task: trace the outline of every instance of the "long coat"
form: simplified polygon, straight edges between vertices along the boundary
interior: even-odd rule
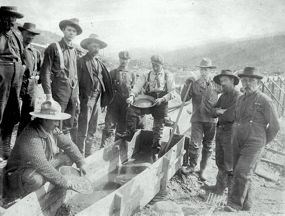
[[[88,98],[92,95],[93,91],[94,80],[93,75],[93,71],[91,61],[92,61],[92,57],[87,53],[86,55],[80,58],[77,65],[78,65],[78,69],[79,91],[79,95],[81,100],[87,99]],[[103,63],[98,59],[98,63],[99,63],[102,69],[103,82],[105,87],[105,92],[102,92],[101,97],[101,107],[105,107],[105,106],[109,105],[112,100],[113,96],[112,83],[110,75],[107,69]]]

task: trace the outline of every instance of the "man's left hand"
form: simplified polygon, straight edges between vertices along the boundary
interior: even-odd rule
[[[82,165],[78,167],[80,171],[80,173],[83,173],[81,174],[86,175],[87,171],[87,165],[88,164],[84,163]]]
[[[161,105],[164,101],[165,103],[165,99],[163,98],[157,98],[154,103],[154,105]]]

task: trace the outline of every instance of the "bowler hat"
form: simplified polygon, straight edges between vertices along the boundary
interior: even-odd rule
[[[196,66],[202,68],[208,68],[213,69],[217,67],[213,65],[212,66],[212,62],[211,59],[207,58],[203,58],[200,63],[201,64]]]
[[[77,32],[77,35],[80,35],[82,33],[82,29],[79,25],[79,19],[75,18],[71,18],[73,19],[66,20],[62,20],[59,24],[59,28],[63,31],[63,30],[67,25],[71,26],[75,28]]]
[[[151,62],[155,64],[159,64],[162,65],[164,64],[164,60],[162,56],[158,55],[155,55],[151,56]]]
[[[120,59],[130,59],[130,56],[128,51],[123,51],[119,52],[118,56],[119,56]]]
[[[154,97],[147,95],[138,95],[135,99],[133,104],[131,105],[137,108],[144,109],[150,108],[153,107],[155,99],[154,98]]]
[[[54,120],[63,120],[68,119],[72,116],[71,115],[61,112],[61,106],[56,101],[52,100],[47,100],[49,101],[46,101],[41,104],[41,108],[40,111],[38,111],[30,112],[30,116],[31,115],[38,118]]]
[[[245,67],[242,73],[238,74],[238,75],[240,78],[245,77],[253,78],[262,79],[263,77],[258,71],[255,67]]]
[[[233,74],[234,73],[230,70],[222,70],[220,74],[216,75],[213,79],[216,83],[220,85],[220,77],[225,76],[230,77],[234,79],[234,85],[237,85],[239,82],[239,78]]]
[[[13,6],[1,6],[0,9],[0,14],[14,17],[19,18],[23,18],[24,16],[24,15],[18,12],[17,11],[17,7]]]
[[[37,29],[36,31],[36,26],[35,24],[26,22],[23,26],[18,26],[18,29],[21,31],[25,30],[26,31],[30,32],[36,35],[39,35],[40,33]]]
[[[93,42],[98,44],[100,47],[100,49],[102,49],[106,47],[107,47],[107,43],[106,43],[98,38],[98,35],[94,34],[91,34],[89,37],[83,40],[82,40],[80,44],[82,48],[87,49],[88,49],[88,45]]]

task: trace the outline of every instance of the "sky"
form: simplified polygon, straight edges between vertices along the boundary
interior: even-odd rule
[[[87,37],[92,33],[97,34],[103,40],[108,43],[107,51],[118,51],[123,49],[140,48],[163,50],[172,50],[185,47],[189,47],[198,45],[212,41],[233,40],[268,35],[273,35],[280,32],[285,32],[285,0],[50,0],[46,1],[40,0],[0,0],[1,5],[12,5],[17,6],[19,11],[25,15],[24,19],[17,20],[21,23],[26,22],[34,22],[39,29],[46,30],[62,35],[58,25],[62,19],[79,18],[83,33],[76,38],[75,42],[80,43],[81,40]]]

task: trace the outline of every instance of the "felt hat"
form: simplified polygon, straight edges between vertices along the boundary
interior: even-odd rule
[[[155,55],[151,56],[151,62],[155,64],[159,64],[162,65],[164,64],[164,60],[162,56],[158,55]]]
[[[23,18],[24,16],[24,15],[18,12],[17,11],[17,7],[13,6],[1,6],[0,9],[0,14],[10,16],[15,17],[19,19],[19,18]]]
[[[66,20],[62,20],[59,24],[59,28],[63,31],[63,30],[67,25],[71,26],[75,28],[77,32],[77,35],[80,35],[82,33],[82,29],[79,24],[79,19],[75,18],[71,18],[73,19]]]
[[[237,85],[239,82],[239,78],[233,74],[234,73],[230,70],[222,70],[220,74],[216,75],[213,79],[216,83],[220,85],[220,77],[225,76],[230,77],[234,79],[234,85]]]
[[[238,77],[243,78],[241,77],[246,77],[253,78],[262,79],[263,77],[258,71],[255,67],[245,67],[242,73],[238,74]]]
[[[99,44],[101,50],[102,49],[106,47],[107,47],[107,43],[106,43],[98,38],[98,35],[94,34],[91,34],[89,37],[83,40],[82,40],[80,44],[82,48],[87,49],[88,49],[88,46],[89,44],[94,42],[95,43]]]
[[[200,63],[201,64],[196,66],[202,68],[208,68],[213,69],[217,67],[213,65],[212,66],[212,62],[211,59],[205,58],[203,58]]]
[[[68,114],[61,112],[61,106],[56,101],[52,100],[47,100],[49,101],[46,101],[41,104],[41,108],[40,111],[38,111],[30,112],[30,116],[31,115],[38,118],[54,120],[65,120],[70,118],[72,116]]]
[[[18,26],[18,29],[21,31],[25,30],[26,31],[30,32],[36,35],[38,35],[41,33],[37,30],[36,29],[36,25],[32,23],[27,22],[22,26]]]

